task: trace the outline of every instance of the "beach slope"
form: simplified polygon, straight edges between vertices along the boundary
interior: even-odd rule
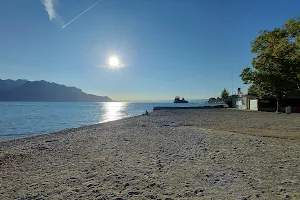
[[[232,110],[226,109],[182,110],[156,111],[147,116],[139,116],[131,118],[73,129],[22,139],[0,142],[0,199],[141,199],[160,199],[164,200],[181,199],[300,199],[300,130],[300,115],[294,114],[290,115]]]

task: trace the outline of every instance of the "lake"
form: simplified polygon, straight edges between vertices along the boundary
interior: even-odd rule
[[[199,104],[195,103],[189,104],[179,104],[154,102],[148,103],[113,102],[90,103],[58,102],[0,102],[0,140],[5,140],[53,132],[65,129],[86,125],[111,121],[133,116],[142,114],[146,111],[151,112],[155,106],[192,106],[209,105],[207,104]]]

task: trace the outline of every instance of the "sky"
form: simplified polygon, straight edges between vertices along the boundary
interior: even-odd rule
[[[85,92],[109,97],[118,101],[128,100],[132,101],[151,100],[172,100],[176,96],[182,96],[186,99],[204,99],[218,96],[225,87],[230,93],[240,87],[246,93],[248,86],[243,84],[239,76],[243,68],[250,67],[253,56],[250,44],[258,35],[260,30],[270,30],[283,25],[286,20],[299,16],[300,12],[300,0],[253,0],[249,1],[233,0],[107,0],[100,1],[92,0],[0,0],[0,79],[16,79],[43,80],[80,88]],[[108,66],[107,61],[111,55],[117,56],[122,64],[122,68],[112,68]],[[93,7],[69,24],[67,23],[93,5]]]

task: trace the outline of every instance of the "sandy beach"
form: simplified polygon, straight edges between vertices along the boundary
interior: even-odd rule
[[[155,111],[148,116],[140,116],[43,135],[21,139],[0,142],[0,199],[111,199],[115,200],[136,199],[154,199],[158,200],[187,199],[273,199],[300,199],[300,114],[291,115],[223,109],[208,109],[206,110],[185,110]]]

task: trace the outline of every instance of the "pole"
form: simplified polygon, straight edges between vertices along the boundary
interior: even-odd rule
[[[233,69],[232,72],[232,76],[231,74],[232,82],[232,96],[233,94]]]

